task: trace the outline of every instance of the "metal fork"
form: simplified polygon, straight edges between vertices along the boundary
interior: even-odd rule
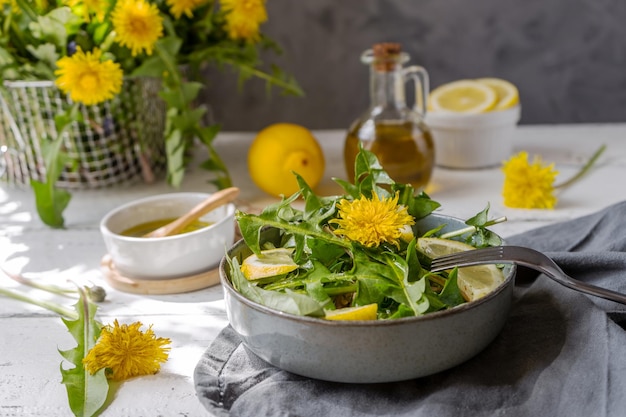
[[[433,259],[431,263],[431,271],[435,272],[453,268],[455,266],[460,267],[484,264],[496,264],[511,263],[528,267],[543,273],[547,276],[560,284],[577,291],[623,304],[626,304],[626,294],[624,294],[589,284],[575,279],[567,275],[562,270],[551,258],[540,252],[529,248],[517,246],[499,246],[454,253]]]

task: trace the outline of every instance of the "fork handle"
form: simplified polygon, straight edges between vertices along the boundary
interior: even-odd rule
[[[571,289],[587,294],[626,305],[626,294],[593,285],[573,278],[566,274],[559,268],[558,270],[550,265],[537,265],[524,262],[514,262],[519,264],[536,270],[544,274],[558,283]]]

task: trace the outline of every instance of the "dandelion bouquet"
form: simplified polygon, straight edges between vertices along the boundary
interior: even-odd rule
[[[93,124],[93,120],[85,120],[81,108],[107,102],[119,96],[126,79],[137,77],[157,78],[160,82],[160,97],[166,105],[165,129],[163,133],[167,158],[168,182],[175,187],[181,184],[192,147],[198,141],[207,147],[208,160],[202,165],[216,174],[214,182],[220,189],[230,185],[228,170],[214,150],[212,144],[220,126],[205,123],[207,108],[198,104],[199,94],[206,84],[201,75],[205,65],[227,66],[237,70],[242,81],[256,77],[288,94],[301,95],[301,90],[294,80],[275,66],[265,71],[260,58],[261,51],[268,50],[280,53],[279,46],[261,33],[260,27],[268,18],[264,0],[0,0],[0,77],[3,82],[11,80],[52,80],[71,105],[55,116],[56,137],[41,137],[41,146],[45,151],[46,179],[38,183],[32,183],[37,199],[38,212],[43,221],[54,227],[63,227],[62,213],[71,198],[68,192],[56,189],[55,184],[63,169],[71,169],[72,163],[64,152],[62,140],[67,131],[79,124]]]

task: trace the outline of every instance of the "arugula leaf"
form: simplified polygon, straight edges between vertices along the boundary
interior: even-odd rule
[[[294,173],[295,176],[300,188],[300,192],[305,201],[305,207],[303,215],[303,220],[314,223],[321,228],[326,225],[329,219],[333,218],[337,211],[336,204],[338,197],[318,197],[302,177],[298,174]]]
[[[246,279],[241,271],[239,263],[235,257],[231,259],[227,258],[230,270],[230,275],[231,281],[236,290],[246,297],[263,305],[277,310],[296,315],[300,315],[318,317],[322,317],[325,315],[322,304],[309,296],[287,289],[283,292],[265,290],[255,285]]]
[[[399,197],[398,204],[401,204],[407,207],[408,213],[418,220],[427,216],[442,205],[436,201],[431,199],[425,192],[420,192],[416,197],[414,194],[414,190],[412,186],[403,184],[394,184],[393,189],[394,190],[399,192]]]
[[[82,360],[95,344],[100,334],[102,326],[95,318],[97,306],[89,301],[84,291],[80,289],[80,297],[75,306],[79,319],[73,320],[62,318],[62,320],[78,344],[75,348],[67,350],[59,350],[60,354],[75,367],[66,369],[61,365],[62,382],[66,387],[70,407],[75,416],[86,417],[96,415],[105,403],[108,393],[109,387],[104,368],[93,375],[83,368]]]
[[[393,292],[392,297],[397,301],[407,306],[413,311],[413,315],[417,316],[421,315],[427,311],[429,307],[428,299],[424,295],[426,288],[426,280],[422,278],[414,282],[409,282],[408,277],[408,266],[403,258],[396,254],[390,253],[386,253],[387,263],[398,285],[399,290]]]
[[[464,299],[458,286],[457,280],[458,274],[458,268],[454,268],[448,275],[448,279],[447,279],[442,291],[440,293],[438,298],[447,306],[452,307],[465,303],[465,299]]]
[[[360,198],[363,195],[370,197],[374,191],[381,198],[385,198],[390,195],[389,191],[383,187],[379,187],[378,184],[387,185],[391,185],[395,183],[383,168],[374,153],[364,149],[362,143],[359,143],[359,151],[355,159],[355,179],[354,185],[341,179],[333,178],[334,181],[344,189],[345,193],[354,199]]]
[[[305,285],[307,294],[320,303],[323,308],[334,309],[334,304],[323,284],[328,281],[328,278],[334,275],[323,265],[315,260],[312,263],[313,264],[309,274],[306,276]]]
[[[490,221],[488,214],[490,206],[488,203],[487,207],[465,222],[467,225],[475,227],[476,231],[465,239],[467,243],[478,248],[490,246],[498,246],[502,244],[501,238],[486,228],[494,224],[494,221]]]
[[[417,239],[414,238],[409,244],[406,251],[406,261],[408,268],[408,274],[407,279],[409,282],[413,282],[419,279],[424,275],[424,271],[422,267],[419,259],[418,252],[416,249]]]
[[[246,243],[253,252],[259,254],[261,250],[260,243],[260,233],[262,228],[267,227],[272,227],[283,230],[286,234],[296,236],[302,238],[295,241],[300,245],[296,249],[301,251],[304,243],[304,237],[318,239],[326,243],[350,249],[352,244],[322,229],[319,225],[309,222],[293,222],[302,216],[300,212],[291,207],[290,203],[297,198],[298,192],[291,197],[280,202],[269,206],[259,215],[255,215],[238,212],[236,214],[236,219],[238,223],[243,237]]]
[[[366,305],[376,303],[380,306],[384,303],[385,299],[391,294],[395,287],[393,284],[386,280],[380,279],[379,277],[363,276],[359,276],[357,282],[358,285],[356,294],[354,300],[354,305]]]
[[[330,245],[323,241],[312,239],[308,239],[307,244],[311,252],[311,257],[320,261],[325,266],[330,269],[339,262],[343,263],[346,253],[346,248],[334,245]]]
[[[486,228],[506,220],[506,217],[489,220],[488,212],[490,207],[489,204],[484,209],[465,222],[468,226],[468,227],[444,233],[439,237],[449,239],[455,238],[462,241],[461,236],[465,236],[465,243],[466,243],[477,248],[492,246],[498,246],[502,244],[502,239],[492,231]]]

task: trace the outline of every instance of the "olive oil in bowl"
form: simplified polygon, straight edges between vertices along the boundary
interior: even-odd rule
[[[142,237],[151,232],[177,219],[173,218],[170,218],[168,219],[161,219],[142,223],[122,231],[120,234],[124,236],[133,237]],[[214,222],[208,222],[196,220],[176,234],[182,234],[191,232],[210,226]]]

